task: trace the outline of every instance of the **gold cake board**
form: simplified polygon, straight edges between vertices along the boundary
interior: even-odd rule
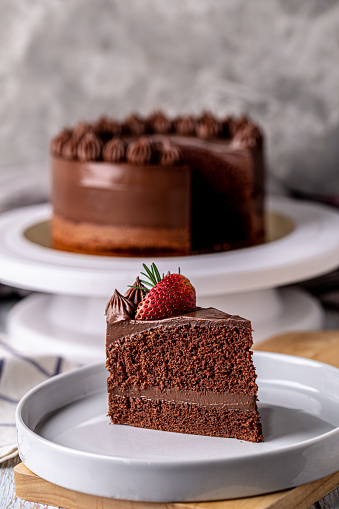
[[[104,498],[77,492],[55,485],[42,479],[31,472],[24,464],[20,463],[14,469],[15,490],[18,497],[28,501],[60,507],[67,509],[191,509],[306,509],[339,486],[339,471],[319,480],[292,489],[260,496],[224,501],[202,502],[155,503],[126,501]],[[339,331],[315,331],[310,332],[286,333],[272,338],[261,343],[255,347],[256,350],[276,352],[307,357],[339,367]]]

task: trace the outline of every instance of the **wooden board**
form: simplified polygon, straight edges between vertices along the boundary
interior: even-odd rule
[[[15,490],[18,497],[29,501],[57,506],[67,509],[88,509],[92,508],[109,509],[242,509],[306,509],[339,486],[339,471],[336,473],[314,482],[292,489],[266,495],[235,500],[191,503],[148,503],[114,500],[76,492],[57,486],[40,478],[27,469],[25,464],[21,463],[14,468]],[[307,357],[339,367],[339,331],[315,331],[302,333],[288,333],[274,337],[256,346],[255,350],[277,352]]]

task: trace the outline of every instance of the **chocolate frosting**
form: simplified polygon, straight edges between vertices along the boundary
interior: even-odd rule
[[[106,309],[106,320],[108,325],[107,329],[106,346],[107,348],[114,342],[125,336],[130,336],[146,330],[154,329],[158,327],[189,325],[193,326],[216,327],[221,326],[226,327],[251,328],[251,322],[237,315],[230,315],[214,308],[197,308],[197,310],[192,312],[169,318],[145,321],[130,319],[120,320],[117,324],[115,319],[116,313],[112,315],[111,308],[116,305],[112,301],[114,294]],[[114,322],[113,326],[110,325]],[[112,316],[115,318],[112,320]]]
[[[93,131],[99,136],[105,138],[109,138],[121,134],[122,128],[118,121],[104,116],[99,118],[97,122],[93,124]]]
[[[152,156],[152,146],[150,140],[146,137],[141,137],[138,141],[132,142],[128,145],[126,156],[129,163],[137,165],[144,165],[150,163]]]
[[[112,323],[129,320],[135,316],[136,306],[134,302],[123,296],[116,290],[115,290],[110,300],[107,304],[105,311],[106,316],[108,320]]]
[[[196,122],[194,118],[190,115],[186,115],[186,116],[177,117],[174,122],[175,128],[176,133],[181,135],[184,136],[193,136],[195,133]]]
[[[156,112],[146,119],[146,124],[152,132],[162,134],[166,134],[170,132],[172,128],[172,121],[168,119],[164,113],[160,111]]]
[[[233,138],[235,143],[240,142],[241,144],[245,143],[249,147],[253,149],[262,146],[263,141],[263,137],[261,132],[258,127],[251,123],[246,123],[248,124],[243,125],[239,128],[236,131]]]
[[[63,144],[62,149],[62,158],[66,159],[67,160],[73,160],[77,159],[77,155],[78,143],[72,138],[67,139]]]
[[[102,159],[111,162],[119,162],[124,160],[121,144],[112,151],[111,144],[105,149],[105,159],[99,148],[99,144],[104,145],[110,142],[115,137],[121,135],[128,136],[126,142],[133,143],[137,142],[134,138],[146,134],[161,135],[171,138],[178,136],[206,139],[215,141],[228,138],[246,148],[255,148],[261,144],[263,137],[260,129],[245,116],[234,119],[229,116],[219,121],[212,113],[206,112],[197,119],[190,115],[178,116],[170,120],[163,112],[158,111],[144,119],[133,113],[121,123],[112,118],[102,117],[94,123],[80,122],[72,129],[63,129],[60,134],[53,139],[50,146],[51,154],[57,157],[63,157],[70,160],[78,158],[83,161]],[[162,160],[161,153],[150,152],[149,147],[145,150],[145,140],[140,137],[141,147],[131,146],[132,156],[127,160],[132,164],[140,165],[150,162],[155,163]],[[164,165],[173,158],[173,150],[169,155],[163,157]],[[91,140],[96,135],[96,141]]]
[[[51,140],[50,147],[51,154],[56,157],[61,157],[62,155],[63,147],[65,143],[66,142],[71,139],[72,135],[72,130],[68,128],[64,128],[60,133]]]
[[[124,297],[131,301],[135,304],[136,308],[143,299],[146,293],[146,288],[141,282],[138,276],[132,287],[131,287],[124,293]],[[133,317],[131,318],[134,318],[134,314]],[[134,288],[137,287],[139,288]]]
[[[107,142],[104,146],[102,150],[102,157],[104,161],[111,162],[120,162],[125,160],[126,152],[126,142],[120,138],[113,138]]]
[[[99,159],[101,155],[102,143],[101,139],[93,132],[86,132],[81,139],[78,145],[77,154],[79,161],[94,161]]]
[[[78,122],[75,126],[73,132],[73,139],[76,143],[80,143],[79,142],[84,135],[91,130],[91,125],[85,122]]]
[[[126,134],[137,135],[139,136],[144,134],[145,132],[145,123],[139,116],[134,113],[133,113],[127,117],[122,123],[123,132]]]
[[[219,407],[230,409],[237,409],[253,411],[256,406],[256,397],[253,395],[239,393],[221,392],[209,391],[201,392],[190,390],[166,389],[160,389],[156,387],[142,388],[136,386],[132,386],[127,388],[115,387],[108,387],[108,391],[112,396],[129,397],[150,400],[158,400],[166,402],[184,404],[191,404],[206,407]]]
[[[165,140],[162,145],[161,149],[160,150],[160,164],[166,166],[172,166],[181,162],[182,158],[182,155],[180,150],[178,146],[168,140]]]
[[[81,162],[76,160],[69,161],[62,158],[52,158],[52,201],[55,213],[68,218],[75,222],[85,222],[109,225],[131,225],[136,227],[152,225],[157,228],[186,228],[190,220],[190,203],[188,199],[191,179],[191,169],[183,164],[164,168],[156,164],[136,166],[127,162],[117,163],[98,161]],[[153,205],[145,208],[145,201]]]
[[[205,112],[200,118],[196,125],[195,130],[197,137],[205,139],[218,137],[222,129],[221,123],[217,121],[215,117],[211,114]]]
[[[249,121],[246,115],[243,115],[237,118],[232,118],[231,122],[230,123],[230,130],[233,137],[237,132],[242,130],[248,125]]]

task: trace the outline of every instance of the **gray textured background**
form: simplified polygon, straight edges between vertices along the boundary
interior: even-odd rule
[[[0,0],[0,167],[4,172],[8,165],[27,162],[40,163],[47,169],[49,139],[63,126],[81,119],[94,119],[104,113],[122,117],[134,109],[144,114],[161,107],[170,114],[189,112],[197,113],[204,109],[220,114],[247,112],[262,125],[267,136],[267,154],[270,172],[287,183],[311,190],[339,193],[339,1],[332,0],[112,0]]]

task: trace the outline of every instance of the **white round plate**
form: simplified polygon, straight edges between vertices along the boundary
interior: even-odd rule
[[[51,213],[50,205],[43,205],[28,207],[3,214],[0,220],[0,281],[21,288],[62,294],[109,298],[115,287],[123,292],[128,285],[132,284],[142,268],[142,262],[150,263],[155,260],[160,272],[176,271],[179,266],[182,272],[193,282],[199,296],[227,294],[269,288],[298,281],[328,272],[339,265],[339,235],[333,235],[339,228],[339,214],[324,206],[275,197],[268,200],[268,209],[271,216],[281,219],[284,227],[290,225],[285,235],[258,246],[226,252],[183,257],[145,258],[107,257],[69,253],[55,250],[35,239],[36,230],[42,229],[48,236],[48,223]]]
[[[339,470],[339,370],[331,366],[299,357],[254,351],[254,361],[258,375],[259,395],[259,408],[262,418],[265,441],[257,444],[238,440],[171,433],[110,424],[107,415],[106,372],[103,363],[86,367],[52,378],[30,391],[18,404],[16,416],[19,454],[26,466],[39,476],[53,483],[69,489],[94,495],[127,500],[168,502],[173,501],[203,501],[252,496],[285,489],[318,479]]]

